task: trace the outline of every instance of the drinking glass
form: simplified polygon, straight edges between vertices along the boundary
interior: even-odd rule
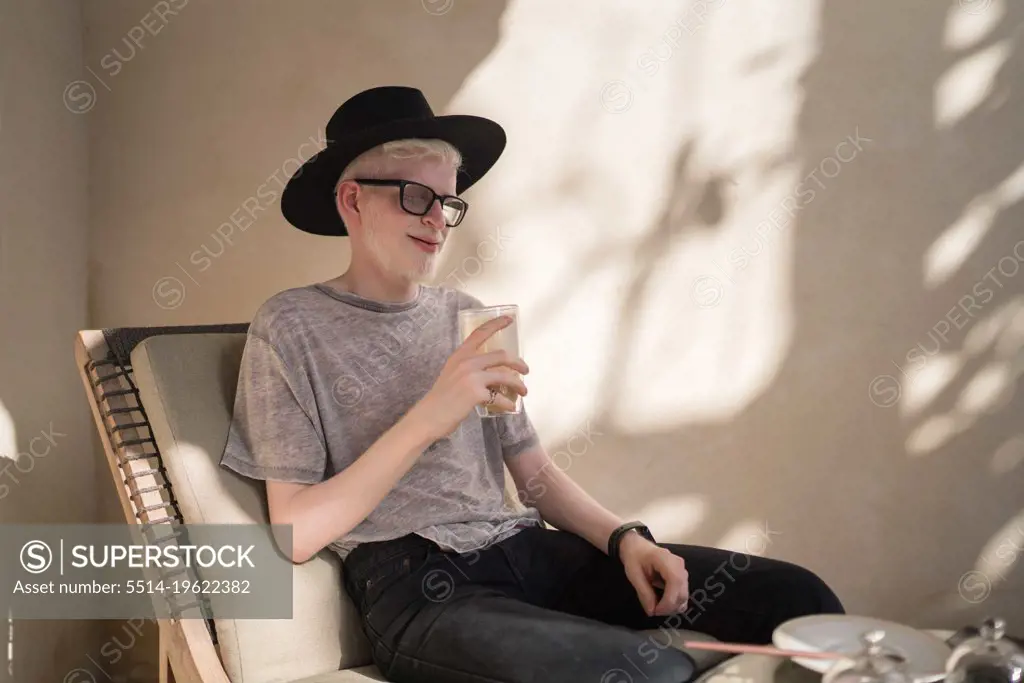
[[[514,358],[521,358],[519,327],[519,306],[514,305],[500,305],[477,308],[468,308],[460,310],[458,316],[459,321],[460,341],[464,342],[471,333],[489,320],[503,316],[510,316],[514,321],[490,337],[479,347],[478,352],[482,354],[505,349]],[[497,405],[476,405],[476,412],[481,417],[494,417],[511,414],[518,414],[522,412],[522,396],[509,387],[501,385],[495,387],[499,393],[515,403],[514,410],[508,411]]]

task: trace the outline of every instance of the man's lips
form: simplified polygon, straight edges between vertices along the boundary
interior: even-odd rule
[[[438,253],[441,247],[439,242],[435,242],[416,237],[410,235],[409,237],[417,244],[417,247],[426,252],[431,253]]]

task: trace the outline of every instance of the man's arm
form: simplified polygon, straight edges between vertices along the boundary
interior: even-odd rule
[[[585,539],[603,552],[607,552],[607,542],[612,531],[622,524],[623,520],[605,508],[588,494],[563,471],[554,464],[542,446],[538,444],[514,456],[504,459],[519,492],[521,500],[528,506],[536,507],[544,519],[559,529],[571,532]]]
[[[325,481],[315,484],[294,483],[267,479],[266,484],[270,520],[273,525],[291,525],[292,532],[290,560],[297,563],[306,562],[334,540],[347,534],[372,512],[413,465],[434,438],[429,427],[411,411],[377,440],[367,451],[352,464]]]
[[[623,521],[592,498],[563,471],[554,465],[542,446],[536,445],[504,460],[525,504],[538,508],[544,519],[558,528],[584,538],[601,551],[607,553],[609,536]],[[648,615],[665,615],[685,610],[689,593],[687,573],[683,559],[630,530],[622,539],[619,550],[624,572],[636,591],[639,601]]]

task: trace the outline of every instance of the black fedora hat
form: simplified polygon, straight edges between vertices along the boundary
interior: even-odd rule
[[[335,206],[334,190],[341,173],[348,164],[363,152],[389,141],[407,138],[436,139],[447,141],[459,150],[463,158],[463,167],[457,178],[456,192],[461,193],[478,181],[498,160],[506,145],[506,136],[502,127],[492,120],[472,115],[435,116],[423,93],[419,89],[403,86],[382,86],[360,92],[343,103],[329,120],[326,127],[327,146],[302,165],[288,181],[282,194],[281,209],[286,220],[298,229],[317,235],[341,236],[349,234]]]

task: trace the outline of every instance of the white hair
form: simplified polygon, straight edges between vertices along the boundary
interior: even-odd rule
[[[362,153],[347,165],[340,175],[335,190],[345,180],[357,177],[377,178],[388,171],[393,161],[408,159],[436,159],[451,165],[456,172],[461,169],[463,160],[460,151],[449,143],[439,139],[417,139],[409,138],[387,142]]]

